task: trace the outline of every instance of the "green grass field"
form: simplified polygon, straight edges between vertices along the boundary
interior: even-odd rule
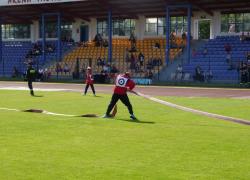
[[[17,112],[0,111],[0,179],[44,179],[48,180],[63,179],[122,179],[126,180],[135,179],[216,179],[221,180],[250,179],[250,126],[221,121],[177,110],[134,96],[130,96],[136,115],[139,119],[140,123],[131,122],[126,109],[122,104],[118,103],[118,113],[115,119],[89,118],[65,117],[57,117],[48,115]],[[82,96],[78,93],[62,92],[37,92],[44,97],[30,97],[27,91],[0,91],[0,107],[23,109],[37,108],[59,113],[78,114],[94,113],[99,115],[103,115],[109,102],[111,95],[99,95],[102,97]],[[173,102],[213,112],[249,119],[249,100],[241,100],[223,99],[160,97]]]

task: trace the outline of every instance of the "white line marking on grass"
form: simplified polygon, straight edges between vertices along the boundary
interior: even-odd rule
[[[18,90],[23,91],[30,90],[26,87],[21,86],[17,86],[15,87],[6,87],[0,88],[0,90]],[[36,88],[33,90],[38,91],[45,91],[49,92],[56,91],[54,92],[61,91],[67,91],[70,89],[59,89],[53,88],[55,89],[43,88]]]
[[[73,115],[65,114],[56,113],[45,111],[41,112],[44,114],[50,115],[57,116],[72,117],[77,117],[77,115]]]
[[[5,108],[0,108],[0,110],[10,111],[14,111],[19,112],[21,111],[17,109]]]
[[[41,114],[42,113],[43,114],[57,116],[72,117],[77,117],[77,115],[73,115],[65,114],[55,113],[47,111],[42,110]],[[5,111],[12,111],[21,112],[25,112],[25,111],[17,109],[8,108],[0,107],[0,110]]]
[[[221,115],[207,112],[190,108],[183,106],[182,106],[172,103],[155,98],[148,95],[143,94],[141,93],[137,93],[138,95],[150,100],[167,106],[178,109],[184,111],[193,113],[206,116],[209,117],[219,119],[219,120],[223,120],[237,123],[246,125],[250,125],[250,121],[244,119],[236,118],[228,116]]]

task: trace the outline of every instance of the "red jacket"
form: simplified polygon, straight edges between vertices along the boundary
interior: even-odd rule
[[[117,94],[122,95],[126,94],[128,89],[131,90],[133,90],[135,86],[135,85],[134,81],[130,79],[130,78],[125,75],[118,75],[116,79],[115,84],[114,93]]]
[[[86,77],[86,84],[89,84],[90,85],[94,83],[94,80],[91,72],[87,72]]]

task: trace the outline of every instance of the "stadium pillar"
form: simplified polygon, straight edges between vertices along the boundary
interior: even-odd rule
[[[170,9],[167,4],[166,6],[166,43],[165,58],[165,62],[167,66],[169,62],[170,46],[169,40],[170,34],[170,11],[169,13]]]
[[[2,20],[0,17],[0,61],[2,64],[2,69],[3,73],[2,71],[4,77],[5,74],[4,61],[3,59],[2,52],[3,52],[2,49],[3,48],[2,43]]]
[[[112,12],[111,8],[108,12],[108,40],[109,38],[108,47],[108,62],[110,62],[111,64],[112,60]]]
[[[189,64],[190,62],[191,48],[191,5],[189,5],[188,8],[188,24],[187,39],[187,58]]]
[[[60,62],[62,57],[61,44],[61,15],[59,12],[57,15],[57,39],[58,37],[57,42],[57,63],[59,60]],[[57,72],[57,80],[58,78],[58,70]]]
[[[59,60],[61,60],[61,54],[62,56],[61,52],[62,54],[61,47],[61,15],[62,14],[58,13],[57,18],[57,39],[58,37],[57,46],[57,60],[61,61]]]
[[[46,60],[46,46],[45,48],[46,44],[46,40],[45,25],[45,14],[42,14],[42,34],[41,32],[42,38],[42,60],[44,64]],[[39,61],[38,59],[37,66],[39,62]]]

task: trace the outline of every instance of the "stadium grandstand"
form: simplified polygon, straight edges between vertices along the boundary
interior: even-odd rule
[[[135,80],[139,83],[144,84],[161,81],[194,82],[244,83],[249,81],[250,65],[250,6],[248,0],[202,0],[198,1],[192,0],[108,0],[104,1],[98,0],[0,0],[0,77],[22,77],[25,71],[27,63],[32,62],[43,79],[54,78],[60,78],[73,79],[82,78],[82,73],[87,67],[91,66],[97,80],[103,82],[103,76],[108,79],[118,72],[131,71]]]

